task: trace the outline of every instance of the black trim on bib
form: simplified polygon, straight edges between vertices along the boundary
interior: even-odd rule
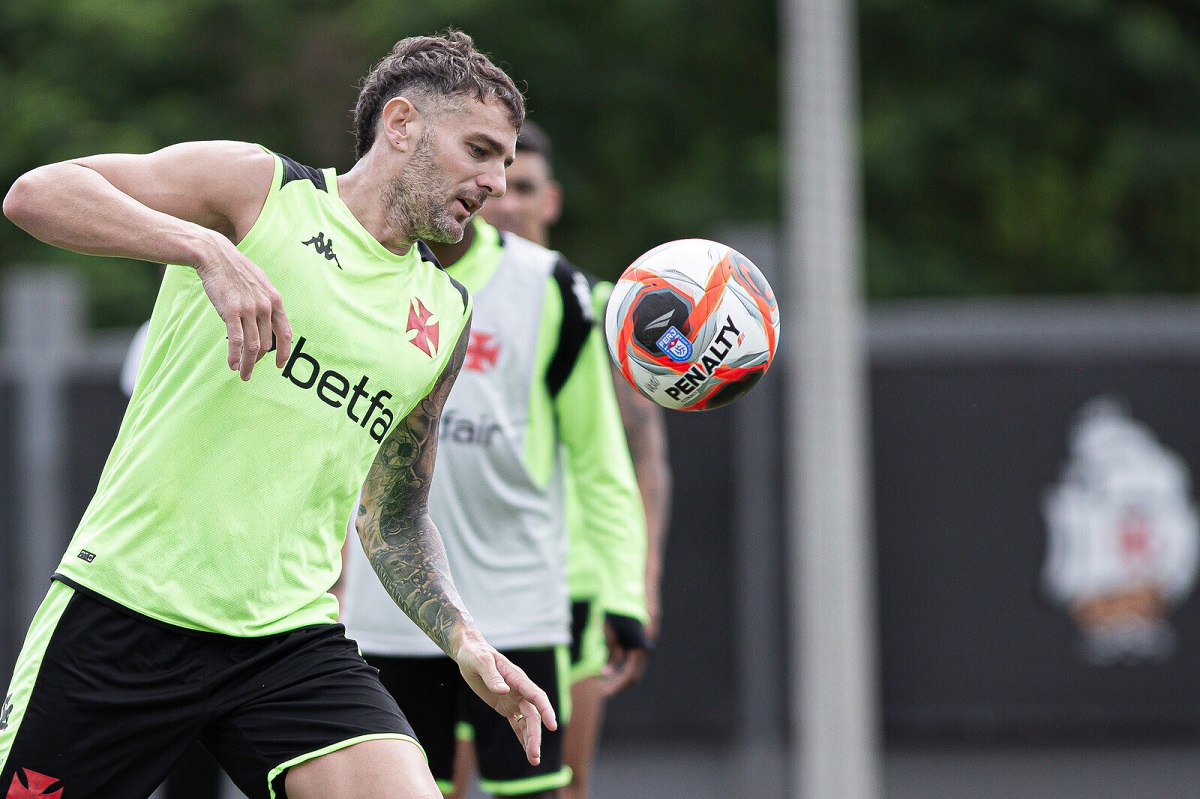
[[[452,277],[447,275],[453,287],[459,291],[463,304],[464,311],[468,308],[469,294],[467,287]]]
[[[422,261],[432,263],[440,269],[444,269],[431,249],[424,240],[418,240],[416,244],[419,255]]]
[[[286,155],[276,153],[283,163],[284,171],[281,187],[294,180],[310,180],[318,190],[328,192],[324,174],[321,170],[300,164]]]
[[[553,276],[562,297],[563,316],[558,345],[547,370],[546,383],[552,397],[556,397],[569,377],[592,327],[593,317],[590,299],[590,288],[584,275],[560,255],[554,267]]]

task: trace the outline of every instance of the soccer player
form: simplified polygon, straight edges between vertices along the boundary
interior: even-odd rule
[[[474,299],[474,321],[464,367],[443,412],[438,464],[430,496],[430,514],[438,521],[459,589],[485,637],[547,690],[562,718],[567,716],[570,620],[566,568],[567,546],[565,474],[575,476],[581,521],[579,537],[608,554],[603,575],[621,599],[605,609],[623,648],[646,651],[644,591],[644,519],[612,384],[604,342],[593,322],[586,278],[554,252],[476,220],[460,243],[430,245],[451,276],[464,282]],[[366,567],[360,555],[349,554],[343,621],[370,664],[376,666],[418,734],[444,794],[466,796],[468,785],[454,786],[457,723],[472,731],[482,789],[501,796],[553,797],[571,778],[562,761],[561,736],[550,732],[543,740],[542,763],[530,765],[483,704],[466,690],[455,666],[382,596],[379,586],[358,576]]]
[[[250,799],[361,796],[407,799],[435,796],[438,790],[408,722],[336,622],[337,602],[327,590],[339,572],[347,509],[361,495],[357,531],[386,592],[455,663],[475,692],[503,716],[532,764],[540,760],[541,727],[557,727],[546,693],[485,641],[455,590],[439,535],[426,510],[442,407],[466,355],[472,305],[466,292],[415,245],[418,239],[455,242],[487,198],[501,195],[525,106],[518,89],[458,30],[443,35],[403,39],[366,77],[355,111],[358,162],[347,174],[310,168],[256,145],[232,142],[188,142],[145,155],[99,155],[41,167],[18,179],[4,199],[5,215],[36,237],[66,249],[169,264],[151,320],[137,383],[100,483],[30,628],[7,693],[0,733],[0,788],[11,796],[60,794],[70,799],[147,797],[192,740],[200,739]],[[256,362],[274,350],[274,368]]]
[[[571,720],[564,732],[564,759],[575,775],[562,794],[563,799],[589,799],[593,759],[600,739],[605,701],[639,679],[645,668],[646,650],[625,651],[603,628],[604,600],[597,568],[607,554],[596,551],[585,537],[572,535],[568,573],[573,614]],[[658,638],[661,618],[660,584],[671,503],[672,477],[668,458],[666,428],[663,409],[634,390],[613,366],[612,376],[646,516],[647,546],[645,590],[649,620],[647,631],[652,641]],[[558,221],[562,206],[562,189],[553,176],[552,143],[545,131],[527,119],[518,138],[515,161],[507,170],[508,192],[488,204],[481,215],[492,224],[549,247],[549,229]],[[601,281],[592,288],[597,325],[603,330],[603,314],[613,284]],[[579,530],[575,503],[570,503],[572,532]]]

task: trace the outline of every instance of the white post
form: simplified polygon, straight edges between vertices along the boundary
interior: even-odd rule
[[[798,799],[874,799],[881,795],[880,734],[868,468],[867,389],[860,249],[860,210],[854,5],[848,0],[787,0],[782,6],[784,202],[785,285],[781,339],[789,381],[785,399],[789,542],[792,796]]]

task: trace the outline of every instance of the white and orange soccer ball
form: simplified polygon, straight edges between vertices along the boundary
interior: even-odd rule
[[[703,239],[687,239],[668,242],[648,251],[629,266],[618,280],[607,305],[605,329],[610,354],[626,380],[643,395],[665,408],[690,411],[707,410],[727,405],[747,393],[764,376],[776,352],[780,325],[777,301],[768,282],[749,259],[726,245]]]

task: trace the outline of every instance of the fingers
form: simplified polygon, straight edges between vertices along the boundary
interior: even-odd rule
[[[277,367],[282,368],[291,356],[292,331],[281,297],[263,270],[239,253],[231,253],[228,258],[197,267],[197,272],[213,305],[226,324],[228,341],[228,367],[238,372],[243,381],[249,380],[255,364],[274,347]]]
[[[505,665],[515,669],[511,664],[501,660],[502,656],[497,652],[492,657],[480,659],[478,666],[478,675],[483,681],[487,690],[501,698],[510,692],[510,686],[500,668]],[[494,704],[499,712],[504,712]],[[508,713],[512,715],[520,710]]]
[[[255,365],[267,348],[264,344],[263,329],[264,321],[267,325],[268,334],[265,340],[269,343],[269,318],[264,320],[252,310],[237,317],[231,316],[231,321],[236,318],[241,331],[242,342],[237,357],[236,367],[242,380],[248,381]],[[231,361],[233,356],[234,337],[230,335]]]
[[[541,755],[542,726],[553,731],[557,729],[557,717],[548,695],[539,687],[519,668],[512,666],[513,671],[508,676],[508,685],[512,688],[516,702],[516,711],[508,715],[509,722],[525,750],[528,762],[533,765],[539,764]]]
[[[528,762],[532,765],[539,765],[541,756],[542,727],[540,713],[535,706],[527,702],[523,702],[519,705],[523,710],[508,717],[509,722],[525,751]]]
[[[278,292],[268,284],[260,300],[250,303],[242,310],[232,307],[228,309],[227,330],[229,341],[229,367],[236,370],[243,381],[249,380],[254,367],[261,358],[274,348],[276,352],[276,367],[283,368],[291,354],[292,330]]]
[[[465,648],[456,656],[462,673],[469,686],[500,714],[505,716],[525,751],[530,764],[536,765],[540,763],[541,754],[542,726],[555,731],[558,727],[556,714],[547,694],[528,677],[525,672],[497,651],[485,646],[482,652]]]
[[[540,717],[541,723],[551,730],[556,730],[558,726],[555,710],[546,692],[538,686],[522,671],[517,679],[509,681],[521,696],[520,705],[523,713],[525,707],[529,707]]]
[[[276,291],[272,309],[271,325],[274,335],[274,341],[276,348],[276,367],[283,369],[291,355],[292,339],[293,335],[291,326],[283,306],[282,299]]]
[[[254,317],[243,318],[242,324],[244,335],[244,341],[241,354],[239,371],[240,377],[244,382],[249,380],[254,366],[261,355],[261,341],[259,328]]]
[[[643,649],[622,650],[624,656],[610,662],[607,675],[603,685],[603,693],[606,698],[610,698],[620,693],[640,681],[648,666],[650,654],[649,650]]]
[[[515,692],[515,705],[517,709],[514,714],[523,714],[527,719],[532,719],[544,725],[551,730],[557,730],[557,719],[555,711],[548,695],[522,672],[517,675],[509,675],[509,685]]]
[[[241,320],[239,316],[231,316],[226,323],[227,328],[228,350],[227,363],[230,369],[237,371],[241,369],[242,354],[244,345]]]

